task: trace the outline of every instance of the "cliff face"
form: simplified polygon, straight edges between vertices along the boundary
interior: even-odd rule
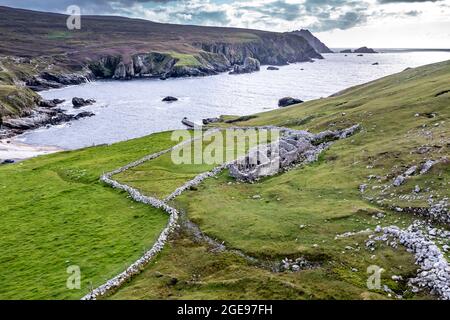
[[[301,30],[290,32],[293,34],[299,35],[300,36],[307,40],[310,45],[319,53],[333,53],[333,51],[331,50],[322,42],[309,31],[310,30],[301,29]]]
[[[88,67],[96,78],[108,78],[120,80],[128,80],[135,78],[158,77],[164,79],[171,77],[196,76],[204,76],[227,70],[231,66],[229,62],[221,56],[202,52],[193,55],[172,53],[149,52],[151,53],[143,53],[135,54],[130,57],[126,56],[107,56],[102,58],[97,61],[89,63]]]
[[[259,39],[254,41],[230,43],[231,42],[209,42],[195,43],[194,45],[205,51],[223,55],[232,64],[242,65],[246,57],[256,58],[262,64],[282,65],[297,62],[308,61],[314,58],[319,59],[324,58],[310,46],[308,42],[301,38],[287,34],[272,34],[270,35],[261,35]]]
[[[166,53],[156,52],[134,54],[130,57],[126,56],[107,56],[88,64],[89,68],[97,78],[128,79],[143,77],[158,77],[162,78],[190,76],[201,76],[210,75],[229,70],[236,65],[243,65],[247,58],[257,59],[261,64],[282,65],[296,62],[309,61],[314,58],[319,59],[324,58],[312,48],[307,41],[300,37],[284,34],[275,34],[268,36],[264,36],[254,41],[240,42],[196,42],[191,45],[198,52],[190,54],[186,54],[170,52]]]

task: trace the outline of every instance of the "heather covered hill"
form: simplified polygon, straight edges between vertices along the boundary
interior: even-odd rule
[[[35,105],[23,101],[22,97],[33,96],[26,88],[36,91],[81,83],[98,78],[105,79],[128,79],[146,77],[156,77],[161,78],[210,75],[230,70],[236,65],[243,65],[247,59],[256,59],[262,64],[280,65],[294,62],[309,61],[314,58],[322,58],[305,39],[297,35],[245,29],[209,27],[155,23],[150,21],[113,16],[81,16],[81,30],[69,30],[66,25],[66,15],[0,7],[0,116],[7,117],[25,116]],[[2,92],[10,92],[6,97]]]
[[[71,31],[66,28],[66,15],[0,7],[0,14],[3,18],[0,22],[1,39],[0,48],[0,54],[32,58],[60,55],[66,56],[66,64],[70,67],[78,67],[87,61],[93,61],[103,57],[109,56],[128,63],[134,54],[154,52],[179,53],[197,56],[200,52],[205,51],[215,55],[224,55],[231,64],[241,64],[247,56],[255,58],[264,64],[284,64],[289,62],[302,61],[321,57],[303,38],[289,34],[244,29],[209,27],[155,23],[151,21],[112,16],[81,16],[81,29]],[[217,59],[220,63],[220,57],[211,56],[210,61]]]

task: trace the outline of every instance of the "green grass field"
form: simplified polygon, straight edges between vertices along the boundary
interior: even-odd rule
[[[110,146],[104,146],[71,152],[64,152],[34,159],[8,166],[0,166],[0,248],[0,299],[78,299],[88,292],[92,286],[97,286],[118,273],[144,253],[153,243],[169,218],[165,213],[147,206],[136,203],[127,198],[126,194],[113,190],[99,182],[99,177],[103,172],[114,169],[147,154],[164,149],[173,144],[167,132]],[[82,283],[81,290],[67,290],[66,285],[67,274],[65,269],[71,265],[78,265],[81,269]]]
[[[224,242],[228,248],[239,250],[263,261],[275,263],[286,257],[304,257],[315,264],[315,268],[298,272],[276,273],[251,263],[230,251],[216,252],[203,242],[194,241],[190,233],[182,229],[174,235],[160,255],[148,265],[142,273],[109,298],[114,299],[265,299],[390,299],[382,290],[369,291],[366,286],[368,265],[377,265],[385,269],[381,282],[407,299],[432,299],[427,293],[403,293],[407,288],[406,281],[394,282],[391,276],[413,277],[417,269],[413,256],[402,248],[394,249],[381,245],[374,253],[365,248],[366,234],[335,240],[336,234],[393,224],[405,227],[418,217],[391,211],[385,207],[408,205],[397,196],[411,193],[416,183],[428,189],[423,195],[449,196],[448,140],[450,93],[440,94],[450,88],[450,61],[407,71],[347,90],[340,95],[260,114],[250,120],[232,123],[243,126],[273,124],[318,131],[341,128],[360,123],[364,129],[354,136],[336,143],[315,163],[251,184],[236,183],[225,172],[176,198],[172,204],[210,236]],[[0,298],[78,299],[90,288],[117,274],[149,248],[167,221],[167,216],[159,211],[133,202],[124,194],[111,189],[97,181],[102,173],[174,144],[168,132],[126,142],[40,157],[17,164],[0,167],[0,248]],[[174,165],[169,156],[165,155],[114,177],[150,195],[164,197],[197,174],[214,167],[204,163],[196,165]],[[391,194],[383,194],[378,187],[389,182],[412,164],[418,164],[427,159],[442,159],[441,163],[425,175],[412,179]],[[67,265],[80,265],[82,273],[82,290],[66,290]],[[366,195],[382,202],[368,202],[357,189],[361,183],[369,183]],[[380,175],[379,181],[368,181],[368,175]],[[377,220],[372,216],[381,211],[387,216]],[[414,206],[426,206],[426,200],[416,200]],[[416,152],[422,146],[430,147],[426,153]]]

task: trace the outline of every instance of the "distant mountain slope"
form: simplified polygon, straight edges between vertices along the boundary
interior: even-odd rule
[[[301,36],[308,41],[311,46],[319,53],[333,53],[333,51],[331,50],[308,30],[304,29],[301,29],[301,30],[290,32]]]
[[[236,64],[241,65],[247,57],[258,59],[261,64],[280,65],[323,58],[307,41],[293,34],[279,33],[247,29],[208,27],[157,23],[145,20],[111,16],[81,16],[81,30],[68,30],[66,24],[67,15],[18,9],[0,6],[0,85],[28,87],[34,90],[40,90],[85,82],[89,79],[101,78],[128,79],[140,77],[157,77],[164,78],[173,77],[210,75],[229,70]],[[9,108],[0,103],[0,115],[11,117],[21,115],[24,108],[14,102],[21,99],[8,98]],[[8,92],[17,92],[9,88]]]
[[[156,23],[151,21],[112,16],[81,16],[81,30],[69,31],[66,26],[67,15],[9,8],[0,6],[0,54],[32,58],[43,56],[67,55],[70,60],[76,63],[97,59],[107,56],[120,56],[125,63],[129,62],[133,55],[140,53],[159,52],[174,52],[192,55],[205,51],[226,57],[229,63],[241,63],[248,56],[258,59],[263,64],[285,64],[291,62],[306,61],[312,58],[322,58],[306,41],[298,41],[298,37],[288,34],[246,29],[210,27]]]

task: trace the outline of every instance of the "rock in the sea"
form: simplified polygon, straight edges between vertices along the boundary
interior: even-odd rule
[[[379,65],[379,63],[377,62],[373,63],[371,64],[373,65]]]
[[[260,70],[260,64],[259,60],[250,57],[246,57],[244,61],[243,65],[235,65],[233,71],[229,73],[232,74],[237,74],[250,73],[255,72]]]
[[[368,54],[373,53],[377,53],[376,51],[371,48],[369,48],[365,46],[360,48],[359,48],[355,50],[354,49],[354,53],[366,53]]]
[[[279,68],[278,67],[270,66],[266,68],[268,69],[266,70],[273,71],[279,70]]]
[[[171,102],[178,101],[178,98],[172,96],[168,96],[164,98],[161,100],[164,102]]]
[[[182,124],[183,124],[189,128],[195,128],[195,123],[187,119],[189,118],[185,117],[181,120]]]
[[[84,106],[90,105],[96,102],[94,99],[86,99],[86,100],[82,98],[75,97],[72,99],[72,103],[75,109],[76,108],[80,108]]]
[[[205,126],[206,125],[213,123],[216,123],[221,121],[220,118],[205,118],[207,119],[203,119],[202,122]]]
[[[56,107],[56,104],[54,103],[50,100],[42,100],[40,101],[39,102],[39,106],[45,108],[52,108]]]
[[[93,112],[85,111],[80,113],[79,113],[73,117],[74,120],[78,120],[82,118],[91,117],[95,115]]]
[[[340,51],[340,53],[352,53],[352,50],[348,49],[347,49]]]
[[[65,100],[59,99],[53,99],[51,100],[40,100],[38,104],[39,104],[40,107],[47,108],[53,108],[62,103],[66,101]]]
[[[278,103],[278,106],[281,107],[286,107],[291,105],[298,104],[303,102],[302,100],[290,97],[285,97],[281,99],[280,99]]]

